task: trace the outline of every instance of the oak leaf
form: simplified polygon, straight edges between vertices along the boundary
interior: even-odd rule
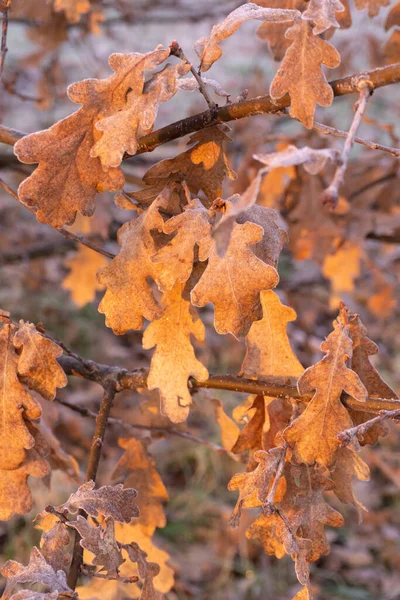
[[[91,10],[91,5],[89,0],[54,0],[53,8],[55,12],[64,12],[67,20],[71,23],[78,23],[82,15],[87,13]]]
[[[373,17],[377,16],[381,8],[390,4],[390,0],[355,0],[355,5],[356,9],[361,10],[367,8],[369,17]]]
[[[312,596],[310,594],[309,588],[307,585],[300,590],[296,594],[293,598],[292,600],[312,600]]]
[[[119,439],[119,444],[125,451],[116,465],[112,474],[112,480],[124,478],[124,483],[126,487],[134,487],[138,493],[137,503],[140,515],[137,524],[148,537],[152,536],[156,528],[160,528],[165,527],[166,523],[165,513],[162,504],[168,500],[168,494],[160,476],[156,469],[154,460],[150,455],[144,443],[140,440],[133,438],[129,439]]]
[[[114,523],[111,518],[105,519],[105,527],[99,526],[93,526],[82,516],[78,516],[76,521],[68,523],[68,526],[78,531],[81,537],[80,544],[83,548],[94,554],[92,564],[101,567],[100,571],[106,571],[106,575],[113,576],[117,576],[121,565],[124,561],[120,548],[115,538]]]
[[[95,484],[93,481],[89,481],[78,488],[78,490],[72,494],[66,502],[55,509],[62,513],[65,511],[75,514],[81,509],[92,517],[98,517],[100,513],[106,518],[110,518],[122,523],[130,523],[131,519],[139,516],[139,511],[135,499],[138,493],[133,489],[124,489],[122,484],[111,486],[103,486],[98,489],[94,489]]]
[[[345,9],[340,0],[310,0],[306,11],[302,15],[302,19],[312,21],[314,25],[313,32],[314,35],[319,35],[332,27],[340,27],[336,17],[336,13],[344,12]]]
[[[133,542],[126,546],[126,550],[131,561],[137,563],[138,572],[140,577],[143,581],[143,584],[141,596],[141,600],[161,600],[159,595],[155,589],[153,581],[160,571],[160,566],[156,563],[147,561],[147,554],[137,545],[139,544]]]
[[[233,141],[226,133],[230,130],[225,124],[209,127],[194,134],[189,139],[188,144],[195,144],[191,148],[171,159],[164,160],[151,167],[143,177],[145,183],[152,186],[164,185],[172,176],[183,177],[192,193],[197,195],[199,191],[203,191],[210,203],[222,193],[222,183],[226,177],[236,179],[236,173],[229,168],[223,146],[224,142]],[[143,196],[143,192],[139,192],[139,198]],[[138,198],[137,192],[134,198]]]
[[[37,207],[37,217],[40,222],[44,222],[56,228],[73,223],[77,211],[89,217],[94,213],[96,192],[105,190],[114,191],[123,188],[124,178],[119,168],[110,168],[105,171],[99,158],[92,154],[93,147],[102,135],[96,125],[102,120],[126,109],[133,96],[141,96],[144,88],[144,73],[146,69],[152,70],[169,56],[170,50],[157,49],[146,54],[114,54],[110,56],[109,63],[115,73],[104,80],[88,79],[69,86],[68,95],[73,102],[83,105],[81,109],[45,130],[24,137],[15,144],[14,150],[19,160],[28,164],[40,163],[34,173],[19,186],[19,198],[30,206]]]
[[[121,248],[119,253],[108,266],[102,269],[98,274],[98,282],[108,288],[98,308],[99,312],[106,315],[106,325],[112,328],[115,333],[120,335],[131,329],[141,329],[143,325],[143,317],[150,321],[161,316],[161,310],[155,300],[150,286],[148,282],[149,277],[156,279],[160,272],[162,267],[151,260],[159,249],[152,235],[152,231],[163,231],[164,222],[158,210],[162,205],[164,191],[159,197],[147,210],[131,221],[124,224],[118,231],[118,242]]]
[[[82,307],[95,299],[96,291],[104,289],[103,287],[96,279],[96,273],[108,264],[107,258],[85,246],[80,245],[77,252],[70,258],[65,261],[65,265],[70,271],[63,281],[62,284],[63,289],[70,291],[72,300],[78,307]]]
[[[59,598],[59,594],[57,591],[49,593],[45,593],[28,590],[21,590],[11,596],[9,600],[56,600]]]
[[[251,412],[252,413],[249,419],[241,431],[232,449],[233,453],[238,454],[248,449],[253,450],[251,449],[259,450],[262,446],[262,431],[265,420],[265,406],[263,396],[259,395],[255,397],[250,397],[251,402],[250,404],[246,402],[247,413]],[[237,412],[233,414],[236,418]]]
[[[29,563],[26,567],[16,561],[8,560],[4,565],[1,571],[2,575],[7,579],[6,587],[3,596],[3,600],[9,600],[15,591],[17,591],[19,585],[24,584],[41,584],[47,587],[49,592],[72,593],[74,592],[68,587],[64,571],[60,570],[56,572],[46,561],[40,551],[34,546],[30,555]]]
[[[354,476],[363,481],[369,481],[370,477],[370,473],[368,465],[362,459],[357,452],[350,448],[339,448],[336,455],[334,464],[330,472],[330,476],[334,484],[334,492],[341,502],[353,504],[358,512],[361,521],[361,515],[363,510],[367,510],[360,501],[356,497],[352,485]]]
[[[244,23],[249,20],[257,20],[273,22],[281,22],[292,21],[300,17],[299,11],[280,9],[264,8],[250,2],[239,7],[230,13],[223,22],[213,26],[211,33],[209,38],[201,37],[194,45],[196,52],[200,58],[200,71],[204,72],[210,69],[213,64],[222,56],[222,51],[219,45],[223,40],[233,35],[240,27]]]
[[[212,242],[211,234],[212,230],[209,213],[198,199],[194,199],[185,207],[184,212],[169,219],[164,225],[163,229],[164,233],[170,235],[176,233],[175,237],[165,246],[160,249],[151,259],[153,262],[161,265],[161,269],[156,281],[162,291],[171,290],[176,283],[185,283],[189,278],[192,271],[195,254],[195,246],[198,250],[198,260],[203,261],[207,259]]]
[[[292,23],[292,21],[278,23],[270,22],[263,23],[257,30],[257,36],[263,40],[267,40],[270,50],[274,57],[275,61],[281,61],[285,53],[291,42],[285,37],[285,33]],[[257,0],[256,5],[272,8],[287,9],[296,10],[302,12],[307,5],[303,0]]]
[[[247,334],[253,321],[260,319],[262,315],[260,296],[260,291],[275,287],[280,279],[275,268],[266,264],[256,256],[249,247],[261,241],[264,232],[260,226],[250,222],[234,225],[229,245],[223,258],[219,256],[215,244],[211,249],[207,267],[200,280],[191,292],[192,303],[197,306],[204,306],[210,302],[214,303],[215,313],[215,328],[218,333],[224,334],[229,332],[238,338]]]
[[[347,240],[339,246],[333,254],[328,254],[325,258],[322,270],[322,274],[331,281],[331,289],[330,306],[333,310],[338,308],[343,297],[354,290],[354,281],[360,276],[362,252],[360,245],[349,240]]]
[[[336,320],[333,331],[321,345],[321,349],[326,353],[325,357],[315,365],[308,368],[298,380],[298,388],[301,395],[314,391],[313,397],[302,414],[288,427],[284,434],[285,439],[290,445],[295,446],[301,460],[308,464],[316,462],[325,466],[331,465],[334,459],[336,451],[339,445],[337,434],[353,425],[348,412],[341,402],[341,395],[343,391],[360,402],[364,402],[367,396],[367,391],[357,374],[346,366],[346,362],[352,355],[352,343],[349,333],[349,327]]]
[[[271,479],[276,472],[279,463],[282,457],[283,447],[279,447],[266,452],[262,450],[258,450],[254,455],[254,460],[259,464],[253,471],[245,473],[238,473],[233,476],[228,484],[229,491],[239,489],[239,498],[230,519],[230,523],[232,527],[237,527],[240,519],[242,507],[246,499],[250,496],[256,495],[256,503],[251,506],[257,506],[259,501],[263,505],[267,500]]]
[[[309,129],[313,126],[314,115],[316,104],[323,106],[330,106],[333,99],[333,90],[329,85],[322,70],[321,64],[331,68],[337,67],[340,62],[340,56],[336,49],[327,42],[313,35],[312,27],[308,21],[302,20],[293,25],[286,33],[287,38],[293,40],[285,55],[282,63],[271,84],[270,91],[271,97],[277,100],[289,92],[291,101],[290,114],[293,118],[298,119]]]
[[[246,338],[246,355],[242,364],[241,371],[245,377],[261,378],[271,376],[279,376],[298,377],[305,371],[292,350],[286,331],[288,322],[295,320],[296,314],[293,309],[282,304],[276,293],[271,290],[261,291],[260,298],[263,310],[263,318],[253,323]]]
[[[221,432],[222,445],[229,453],[237,441],[238,437],[240,433],[240,430],[234,421],[228,416],[224,410],[222,402],[216,398],[211,398],[211,402],[213,406],[215,419],[220,428]]]
[[[40,542],[40,548],[41,552],[48,564],[52,566],[55,571],[62,570],[67,572],[69,568],[71,560],[71,555],[65,550],[70,542],[70,537],[65,525],[59,521],[57,516],[45,512],[39,515],[34,519],[39,521],[34,527],[43,531]]]
[[[208,379],[208,370],[196,359],[190,338],[192,334],[198,341],[204,341],[205,328],[187,299],[183,296],[184,284],[176,284],[172,290],[165,292],[161,300],[163,312],[161,317],[149,324],[143,336],[143,348],[148,349],[155,347],[147,380],[147,386],[149,390],[160,389],[161,413],[168,417],[174,423],[182,422],[187,418],[192,401],[188,386],[188,380],[191,375],[200,380]]]
[[[399,26],[400,24],[400,3],[396,2],[392,7],[389,12],[386,18],[385,25],[385,30],[387,31],[391,28],[395,26]]]

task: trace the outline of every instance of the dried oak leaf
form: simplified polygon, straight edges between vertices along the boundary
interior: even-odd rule
[[[40,542],[40,548],[41,552],[48,564],[52,566],[55,571],[62,570],[67,572],[69,568],[71,560],[71,555],[65,550],[70,542],[70,537],[65,525],[59,521],[57,517],[44,511],[34,519],[39,522],[34,527],[43,531]]]
[[[331,105],[333,98],[333,91],[328,83],[320,65],[335,69],[340,63],[340,56],[336,49],[327,42],[313,35],[311,25],[308,21],[302,20],[293,25],[286,33],[287,38],[293,40],[285,55],[282,63],[271,84],[270,91],[272,98],[279,99],[288,92],[291,100],[290,115],[294,118],[300,120],[308,129],[313,126],[314,115],[316,104],[327,107]]]
[[[292,22],[288,21],[289,22],[277,23],[265,22],[257,29],[257,36],[261,39],[267,41],[274,58],[277,61],[281,61],[285,53],[291,42],[285,36],[286,31]],[[307,5],[304,0],[257,0],[256,4],[264,7],[296,10],[302,12]]]
[[[78,23],[82,15],[87,13],[91,10],[91,5],[89,0],[54,0],[53,9],[56,12],[64,12],[67,20],[71,23]]]
[[[360,10],[368,8],[368,13],[369,17],[373,17],[377,16],[381,8],[390,4],[390,0],[355,0],[355,5],[356,9]]]
[[[275,268],[266,264],[256,256],[249,247],[261,241],[264,231],[260,226],[250,222],[242,224],[235,224],[232,231],[230,242],[224,257],[219,257],[215,244],[211,249],[207,268],[191,293],[192,303],[197,306],[204,306],[210,302],[214,303],[215,313],[215,330],[221,334],[231,333],[238,338],[247,334],[253,321],[260,319],[262,315],[260,296],[260,291],[275,287],[280,279]]]
[[[336,17],[336,13],[345,12],[345,8],[340,0],[310,0],[306,11],[302,15],[302,19],[312,21],[314,25],[313,32],[314,35],[319,35],[332,27],[341,27]]]
[[[360,276],[361,264],[361,259],[363,254],[362,249],[359,244],[349,240],[347,240],[339,246],[333,254],[329,254],[325,257],[323,266],[322,273],[331,283],[330,308],[334,310],[338,308],[343,297],[354,290],[354,281]]]
[[[309,588],[310,587],[306,586],[299,590],[293,598],[293,600],[312,600],[312,598],[310,594]]]
[[[378,346],[371,340],[367,336],[367,332],[366,328],[358,315],[353,315],[349,321],[349,331],[353,345],[352,368],[357,374],[367,390],[369,396],[373,397],[397,399],[398,397],[392,388],[384,382],[379,373],[371,363],[369,357],[378,353]],[[379,423],[369,428],[360,441],[362,445],[369,444],[375,444],[380,436],[385,436],[389,432],[386,423]],[[371,417],[370,413],[350,409],[349,411],[353,421],[357,425],[369,420]]]
[[[94,213],[96,192],[107,190],[114,191],[123,188],[124,178],[120,168],[111,168],[104,171],[100,159],[92,154],[93,146],[102,135],[96,126],[101,120],[111,116],[126,108],[131,97],[141,95],[144,88],[144,73],[146,69],[153,69],[169,56],[170,50],[157,49],[146,54],[112,54],[108,61],[115,73],[104,80],[88,79],[69,86],[68,95],[73,102],[83,105],[81,109],[47,129],[24,137],[15,144],[14,150],[19,160],[28,164],[40,163],[34,173],[19,186],[19,195],[21,200],[30,206],[37,207],[37,217],[40,222],[44,222],[56,228],[73,223],[77,211],[89,217]]]
[[[321,345],[321,349],[326,353],[325,357],[315,365],[308,368],[298,380],[298,388],[301,395],[314,391],[314,395],[303,412],[288,428],[284,433],[284,437],[289,444],[296,447],[300,459],[309,465],[315,462],[328,467],[332,464],[339,442],[336,436],[342,431],[351,427],[353,423],[348,412],[341,402],[341,395],[343,391],[360,402],[366,401],[367,391],[357,374],[346,366],[346,362],[352,355],[352,343],[349,333],[349,327],[336,320],[333,331]]]
[[[16,561],[8,560],[4,565],[1,571],[2,575],[7,579],[6,587],[3,596],[3,600],[9,600],[21,584],[40,584],[46,586],[49,592],[69,593],[73,596],[73,591],[68,587],[64,571],[60,570],[56,572],[51,565],[48,564],[39,550],[35,546],[31,551],[29,563],[26,567]]]
[[[255,397],[250,397],[251,403],[250,405],[245,401],[248,414],[251,409],[252,414],[250,418],[244,427],[240,432],[236,442],[232,448],[233,453],[238,454],[246,450],[259,449],[262,447],[262,431],[265,420],[265,410],[264,397],[260,395]],[[237,410],[235,415],[235,419],[237,416]]]
[[[39,333],[33,324],[21,321],[17,332],[14,337],[14,346],[20,353],[18,364],[18,374],[29,387],[37,392],[44,398],[48,400],[53,400],[56,394],[57,388],[64,388],[67,384],[67,378],[63,370],[56,359],[61,356],[63,352],[60,346],[51,340],[45,337]]]
[[[119,439],[118,443],[125,451],[116,465],[112,474],[112,480],[124,478],[125,487],[134,487],[138,493],[137,503],[140,515],[137,524],[148,537],[152,536],[156,528],[163,528],[166,524],[166,519],[163,507],[163,503],[168,500],[168,494],[160,476],[156,469],[154,460],[150,455],[144,443],[140,440],[133,438],[128,439]]]
[[[363,509],[367,510],[360,501],[355,497],[352,485],[354,476],[363,481],[369,481],[370,477],[370,471],[368,466],[361,458],[357,452],[350,448],[339,448],[336,455],[334,464],[330,472],[330,477],[334,484],[334,492],[341,502],[353,504],[356,508],[359,514],[360,522]]]
[[[400,2],[397,2],[390,10],[386,18],[385,25],[385,30],[387,31],[391,28],[395,26],[400,26]]]
[[[143,580],[143,584],[141,596],[141,600],[160,600],[160,596],[154,587],[153,579],[160,573],[160,566],[156,563],[147,561],[147,553],[142,550],[137,543],[133,542],[126,546],[129,558],[132,562],[136,562],[140,578]]]
[[[209,213],[198,199],[192,199],[185,208],[183,213],[177,215],[165,222],[163,229],[164,233],[170,235],[176,233],[175,237],[165,246],[158,251],[150,260],[162,266],[156,281],[160,290],[164,291],[172,289],[176,283],[185,283],[189,278],[192,271],[195,254],[195,247],[197,247],[199,260],[203,261],[207,259],[212,242],[211,234],[212,230]]]
[[[273,22],[289,22],[300,17],[299,11],[280,9],[264,8],[252,3],[248,3],[239,7],[230,13],[223,22],[213,26],[211,33],[209,38],[202,37],[196,42],[194,47],[196,52],[200,58],[200,71],[204,72],[210,69],[213,64],[222,56],[222,51],[219,45],[223,40],[233,35],[240,27],[244,23],[249,20],[257,20]]]
[[[161,271],[161,265],[152,262],[151,258],[159,249],[151,231],[163,231],[164,222],[159,212],[165,193],[165,190],[159,197],[147,210],[131,221],[124,224],[118,231],[118,242],[121,247],[119,254],[112,260],[110,264],[98,272],[98,282],[108,288],[98,308],[99,312],[106,315],[106,325],[119,335],[125,333],[131,329],[142,329],[144,318],[150,321],[162,315],[161,310],[154,298],[148,281],[149,277],[156,279]]]
[[[95,299],[96,291],[104,289],[96,279],[96,273],[108,264],[107,258],[85,246],[80,245],[77,252],[72,257],[65,261],[65,265],[70,271],[62,283],[62,288],[70,291],[72,300],[78,307],[82,307]]]
[[[271,480],[275,473],[283,453],[283,447],[272,448],[268,453],[260,449],[254,453],[254,460],[259,464],[253,471],[245,473],[238,473],[233,476],[228,484],[228,489],[231,491],[239,489],[239,498],[230,519],[230,524],[233,528],[238,526],[241,514],[241,510],[246,499],[250,496],[255,496],[255,504],[251,503],[251,506],[257,506],[260,501],[263,505],[267,500]]]
[[[69,498],[65,503],[59,506],[56,510],[61,513],[66,510],[72,514],[76,514],[81,508],[92,517],[98,517],[100,513],[106,518],[110,518],[122,523],[130,523],[131,519],[139,516],[139,511],[135,499],[137,495],[136,489],[124,489],[122,484],[111,486],[103,486],[98,489],[94,489],[95,484],[93,481],[89,481],[78,488]]]
[[[304,370],[293,351],[288,338],[286,329],[288,322],[295,320],[296,314],[293,309],[282,304],[276,293],[271,290],[261,292],[260,296],[263,312],[263,318],[253,323],[246,338],[246,354],[240,371],[246,377],[260,378],[270,376],[278,376],[299,377]]]
[[[0,469],[0,520],[7,520],[15,514],[23,515],[31,510],[32,506],[32,496],[29,488],[27,482],[29,476],[40,478],[44,477],[50,473],[50,468],[48,462],[37,452],[35,448],[26,451],[26,455],[21,465],[8,469]]]
[[[82,516],[78,516],[76,521],[68,523],[68,526],[78,531],[81,537],[80,546],[93,554],[92,564],[101,567],[100,571],[106,571],[106,575],[111,576],[117,576],[119,572],[119,568],[124,562],[120,548],[115,538],[114,523],[113,519],[109,518],[105,520],[105,527],[99,526],[93,526]]]
[[[222,403],[219,399],[211,398],[211,402],[213,406],[215,419],[220,428],[221,432],[222,446],[229,452],[231,451],[237,441],[238,437],[240,433],[240,430],[234,421],[228,416],[224,410]]]
[[[148,349],[155,347],[147,380],[147,386],[149,390],[160,389],[161,413],[175,423],[186,421],[192,401],[188,386],[188,380],[190,376],[200,380],[208,379],[208,370],[196,359],[190,338],[192,334],[198,341],[203,341],[205,336],[205,328],[188,300],[183,296],[184,284],[176,284],[173,289],[164,293],[161,301],[163,312],[161,317],[149,324],[143,336],[143,348]]]
[[[171,159],[164,160],[151,167],[143,177],[145,183],[152,186],[164,185],[172,176],[183,177],[192,193],[197,195],[199,191],[203,191],[210,203],[222,193],[222,183],[226,177],[236,179],[236,173],[230,169],[222,144],[233,140],[226,134],[229,129],[225,124],[207,128],[192,135],[189,139],[188,144],[195,144],[191,148]],[[139,200],[137,192],[134,197]]]
[[[59,594],[57,591],[49,593],[45,593],[28,590],[21,590],[11,596],[9,600],[56,600],[59,598]]]

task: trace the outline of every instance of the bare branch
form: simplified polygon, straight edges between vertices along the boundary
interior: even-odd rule
[[[2,31],[0,51],[0,82],[1,82],[3,74],[6,55],[8,50],[7,45],[8,18],[8,14],[11,3],[11,0],[6,0],[4,8],[2,10]]]
[[[371,427],[384,421],[388,419],[400,419],[400,408],[395,410],[382,410],[379,415],[365,422],[341,432],[336,436],[341,442],[344,446],[349,444],[357,436],[363,436]]]

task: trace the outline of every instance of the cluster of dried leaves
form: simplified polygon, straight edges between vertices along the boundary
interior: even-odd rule
[[[212,401],[225,451],[247,462],[246,471],[233,475],[227,488],[240,493],[229,523],[237,528],[244,509],[259,508],[259,514],[246,531],[247,538],[259,541],[268,555],[292,557],[301,588],[293,600],[313,599],[308,566],[330,551],[325,526],[341,527],[345,520],[327,501],[327,491],[343,503],[353,505],[361,518],[364,508],[352,488],[354,478],[367,482],[370,470],[359,454],[361,446],[374,443],[388,432],[382,421],[370,424],[371,414],[364,406],[368,398],[398,399],[369,360],[377,351],[358,315],[350,313],[339,299],[352,288],[360,271],[366,237],[390,236],[400,225],[396,199],[349,203],[342,195],[334,209],[321,203],[328,179],[343,163],[343,153],[328,147],[297,147],[284,141],[274,153],[255,152],[250,143],[241,165],[236,193],[223,199],[223,184],[238,177],[227,160],[228,127],[220,122],[191,135],[186,151],[151,166],[144,175],[142,189],[126,192],[121,164],[125,156],[142,152],[141,138],[153,130],[159,106],[181,91],[208,85],[219,93],[218,82],[187,76],[192,66],[185,60],[164,64],[175,52],[159,46],[149,53],[112,54],[108,61],[114,73],[105,79],[87,79],[68,87],[68,97],[82,108],[47,129],[24,137],[14,145],[15,154],[21,163],[39,165],[19,187],[19,200],[35,212],[38,220],[58,230],[94,213],[97,193],[117,190],[116,206],[135,213],[118,231],[119,253],[110,261],[84,246],[67,265],[71,272],[62,284],[80,307],[105,290],[98,309],[116,335],[144,329],[142,349],[153,350],[146,389],[159,391],[159,405],[148,410],[177,425],[187,421],[192,400],[191,377],[200,385],[210,375],[195,353],[194,341],[204,343],[206,328],[197,309],[213,303],[215,332],[245,340],[246,350],[240,371],[242,378],[260,380],[271,378],[298,384],[296,397],[250,396],[228,416],[219,400]],[[106,578],[109,597],[158,600],[174,586],[173,571],[168,563],[169,555],[153,543],[154,531],[167,525],[163,505],[169,496],[143,438],[121,437],[118,444],[124,451],[111,476],[116,485],[97,488],[92,480],[83,485],[58,507],[49,506],[35,519],[42,534],[39,548],[33,548],[28,566],[8,560],[1,571],[7,579],[3,600],[47,600],[102,597]],[[51,470],[73,459],[57,454],[55,441],[40,423],[42,409],[35,393],[50,402],[68,381],[58,361],[63,349],[45,334],[42,327],[22,322],[14,324],[6,313],[1,313],[0,359],[2,423],[0,437],[0,520],[27,513],[33,506],[27,476],[49,478]],[[334,98],[322,67],[336,68],[341,55],[327,40],[337,27],[350,28],[352,13],[346,0],[262,0],[239,7],[194,45],[200,60],[199,73],[208,71],[222,55],[220,44],[249,20],[263,21],[257,35],[267,41],[276,60],[283,60],[269,88],[272,99],[290,96],[290,116],[313,129],[316,105],[328,107]],[[287,327],[297,315],[273,290],[279,284],[278,261],[283,248],[289,241],[295,260],[314,259],[332,285],[331,306],[340,310],[332,331],[320,347],[325,356],[305,371],[288,340]],[[82,21],[93,31],[102,15],[95,2],[54,0],[33,16],[46,26],[63,31]],[[72,548],[72,529],[85,552],[80,572],[92,580],[74,590],[66,581],[78,552]],[[375,16],[388,0],[355,0],[355,7]],[[14,2],[11,15],[30,18],[34,3]],[[387,16],[386,29],[400,24],[398,2]],[[395,56],[397,29],[389,40],[387,55]],[[375,310],[381,313],[388,295],[375,299]]]

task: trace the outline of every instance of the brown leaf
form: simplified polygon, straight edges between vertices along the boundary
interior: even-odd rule
[[[195,245],[198,249],[198,258],[201,262],[207,259],[212,242],[211,233],[210,215],[199,200],[194,199],[186,206],[184,212],[169,219],[165,224],[163,229],[164,233],[169,235],[176,233],[175,237],[165,246],[150,258],[153,262],[162,265],[156,281],[162,291],[171,290],[176,283],[185,283],[189,278],[192,271],[195,254]]]
[[[3,596],[3,600],[9,600],[20,584],[40,584],[46,586],[49,592],[72,593],[66,582],[66,576],[64,572],[60,570],[56,572],[46,561],[40,551],[35,546],[31,552],[29,563],[26,567],[16,561],[8,560],[4,565],[1,571],[2,575],[7,579],[6,587]]]
[[[222,446],[229,452],[231,451],[238,439],[239,433],[240,435],[240,430],[236,424],[225,412],[222,404],[220,400],[212,397],[211,401],[214,407],[214,411],[215,419],[220,428],[221,432]]]
[[[249,246],[261,241],[263,234],[263,228],[253,223],[247,222],[242,225],[235,223],[230,242],[224,258],[219,257],[215,245],[211,250],[208,265],[200,280],[191,292],[192,303],[197,306],[204,306],[210,302],[214,303],[215,311],[215,328],[218,333],[224,334],[229,332],[238,338],[247,334],[253,321],[261,318],[260,292],[265,289],[269,289],[276,286],[279,280],[278,272],[272,267],[261,260],[250,250]]]
[[[56,600],[59,598],[59,594],[57,591],[49,593],[45,593],[37,592],[30,590],[21,590],[10,597],[10,600]]]
[[[210,203],[222,193],[222,183],[226,177],[236,179],[236,173],[230,169],[223,147],[224,142],[233,141],[227,134],[229,127],[222,125],[209,127],[194,134],[189,138],[188,144],[195,144],[191,148],[171,159],[164,160],[151,167],[142,178],[147,185],[157,186],[164,185],[172,176],[183,177],[192,193],[197,195],[199,191],[203,191]],[[136,200],[144,195],[141,191],[139,198],[137,192],[135,195]]]
[[[298,377],[305,371],[292,350],[286,331],[288,322],[295,320],[296,314],[292,308],[283,305],[275,292],[269,290],[261,292],[260,297],[263,310],[263,318],[253,323],[246,338],[246,355],[242,364],[241,371],[245,377],[261,378],[271,376],[279,376]]]
[[[71,23],[78,23],[82,15],[87,13],[91,10],[91,5],[89,0],[54,0],[53,10],[56,12],[64,12],[67,20]]]
[[[141,600],[159,600],[159,596],[154,587],[153,581],[160,571],[160,566],[156,563],[146,561],[147,555],[137,544],[133,542],[126,547],[130,560],[137,563],[139,575],[143,581],[143,585],[141,597]]]
[[[377,16],[381,8],[390,4],[390,0],[355,0],[355,5],[356,9],[360,10],[368,8],[368,13],[369,17],[373,17]]]
[[[224,21],[213,27],[209,38],[202,37],[196,42],[194,47],[201,61],[200,66],[200,71],[204,72],[210,69],[213,64],[222,56],[222,51],[219,46],[220,42],[234,34],[240,27],[244,23],[249,20],[257,20],[273,22],[281,22],[292,21],[301,16],[298,11],[279,9],[264,8],[252,3],[248,3],[241,6],[229,14]]]
[[[293,597],[293,600],[312,600],[312,598],[309,592],[309,588],[305,586]]]
[[[285,54],[285,53],[291,42],[286,38],[285,34],[291,23],[290,21],[282,23],[265,22],[257,29],[257,36],[261,39],[267,41],[274,58],[277,61],[281,61]],[[302,12],[307,5],[303,0],[257,0],[256,4],[265,7],[297,10]]]
[[[313,32],[314,35],[319,35],[331,27],[340,27],[336,17],[336,13],[344,12],[345,9],[340,0],[310,0],[306,11],[302,15],[302,19],[312,21],[314,25]]]
[[[369,481],[370,477],[369,467],[353,449],[345,447],[338,449],[333,467],[330,472],[330,476],[335,485],[334,492],[341,502],[353,504],[357,509],[361,521],[362,510],[367,510],[354,494],[352,484],[354,476],[363,481]]]
[[[78,516],[76,521],[68,523],[68,526],[78,531],[81,537],[80,544],[83,548],[95,555],[91,563],[101,567],[100,571],[106,571],[106,575],[113,576],[117,576],[121,565],[124,561],[120,548],[115,538],[114,523],[111,518],[106,519],[104,529],[101,525],[95,526],[90,525],[86,519],[82,516]]]
[[[74,515],[81,509],[93,517],[98,517],[100,513],[106,518],[111,518],[122,523],[130,523],[131,519],[139,516],[139,511],[135,499],[137,495],[136,489],[124,489],[122,484],[111,486],[103,486],[98,489],[94,489],[95,484],[93,481],[89,481],[78,488],[69,498],[65,503],[56,508],[57,511],[62,513],[66,510]]]
[[[388,14],[386,18],[385,25],[385,30],[387,31],[391,28],[395,26],[400,26],[400,2],[397,2],[397,3],[393,5]]]
[[[346,366],[346,362],[352,355],[352,343],[349,334],[349,327],[337,321],[334,324],[334,330],[321,345],[321,349],[326,353],[325,357],[315,365],[308,368],[298,381],[299,392],[303,395],[315,390],[314,395],[301,415],[289,426],[284,435],[287,442],[296,448],[301,460],[308,464],[316,462],[325,466],[332,465],[339,442],[336,437],[338,433],[353,426],[348,412],[341,402],[341,395],[343,391],[362,403],[367,398],[367,391],[356,373]]]
[[[163,507],[163,503],[168,500],[168,494],[160,476],[157,471],[155,466],[155,462],[148,452],[143,442],[134,438],[128,439],[119,439],[119,445],[126,450],[116,465],[112,474],[112,480],[124,478],[125,487],[133,487],[138,491],[137,503],[140,515],[137,524],[148,537],[152,536],[156,528],[161,528],[166,526],[166,519]]]
[[[56,343],[40,334],[32,323],[24,323],[21,321],[17,332],[14,337],[14,346],[20,353],[18,364],[18,374],[30,389],[34,389],[44,398],[48,400],[53,400],[56,394],[57,388],[64,388],[67,384],[67,378],[63,370],[56,360],[63,352],[61,348]]]
[[[260,449],[262,445],[261,439],[263,426],[265,421],[265,405],[263,396],[260,395],[252,398],[251,409],[255,409],[250,419],[242,430],[241,430],[236,442],[232,448],[232,452],[238,454],[248,449]]]
[[[149,277],[156,279],[163,267],[151,261],[151,257],[157,252],[158,248],[151,231],[162,231],[164,222],[159,212],[164,198],[169,190],[165,190],[153,204],[139,216],[123,225],[118,232],[118,242],[121,247],[120,253],[110,264],[98,273],[98,282],[108,288],[99,306],[98,311],[106,315],[106,325],[112,328],[114,332],[119,335],[125,333],[131,329],[141,329],[143,325],[143,317],[150,321],[161,315],[161,310],[154,299],[152,291],[148,281]]]
[[[187,299],[183,296],[184,284],[176,284],[173,289],[164,293],[161,302],[163,309],[162,316],[148,326],[143,336],[143,348],[148,349],[155,347],[147,380],[147,386],[149,390],[160,389],[161,413],[175,423],[183,422],[189,414],[189,408],[192,401],[188,387],[188,380],[191,375],[200,381],[208,378],[208,370],[196,359],[190,337],[192,334],[198,341],[204,341],[205,328]]]
[[[330,306],[332,310],[338,309],[342,298],[346,294],[351,293],[354,289],[354,281],[360,276],[361,260],[363,254],[362,249],[358,243],[347,240],[337,248],[334,254],[328,254],[325,258],[322,270],[322,274],[331,281],[331,289]]]
[[[311,26],[309,22],[302,20],[286,31],[286,38],[294,40],[286,52],[283,62],[275,76],[270,88],[270,94],[274,99],[278,99],[289,93],[291,101],[290,115],[299,120],[309,129],[313,126],[314,115],[316,104],[323,106],[330,106],[333,99],[333,92],[326,79],[321,67],[322,64],[330,68],[336,68],[340,62],[340,56],[336,49],[327,42],[313,35]]]
[[[124,179],[120,168],[108,168],[110,162],[114,162],[96,146],[101,137],[100,128],[101,121],[128,110],[134,97],[141,96],[144,91],[144,73],[146,69],[152,70],[169,56],[170,50],[157,49],[146,54],[112,54],[108,62],[116,73],[103,80],[90,79],[71,85],[68,89],[68,96],[73,102],[83,105],[81,109],[57,123],[47,130],[28,135],[17,142],[13,149],[21,162],[40,164],[33,174],[19,186],[19,197],[30,206],[37,207],[37,217],[40,222],[44,222],[56,228],[73,223],[77,211],[90,217],[94,211],[96,192],[107,190],[115,191],[123,187]],[[106,171],[96,153],[101,154]],[[147,128],[150,124],[144,120],[143,125]],[[136,135],[132,134],[132,140],[136,141]]]
[[[246,499],[250,496],[255,495],[256,505],[251,502],[249,507],[258,506],[258,502],[264,504],[267,500],[271,479],[275,473],[283,453],[283,447],[279,447],[266,452],[262,450],[258,450],[254,455],[254,459],[258,464],[254,471],[235,474],[227,485],[230,491],[238,489],[240,490],[239,498],[230,519],[230,523],[233,528],[238,526],[241,514],[241,510]]]
[[[85,246],[80,245],[77,252],[69,259],[65,261],[65,265],[70,271],[63,281],[62,284],[63,289],[71,291],[71,298],[78,307],[82,307],[95,299],[96,291],[103,289],[103,286],[99,284],[96,278],[96,273],[108,264],[107,258]]]
[[[71,560],[70,554],[65,551],[70,542],[70,537],[65,525],[59,521],[55,515],[46,513],[37,516],[35,520],[39,520],[35,528],[43,530],[40,542],[40,546],[41,552],[48,564],[52,566],[55,571],[62,570],[68,572]],[[47,517],[53,517],[52,521]],[[51,522],[52,526],[48,527]]]

